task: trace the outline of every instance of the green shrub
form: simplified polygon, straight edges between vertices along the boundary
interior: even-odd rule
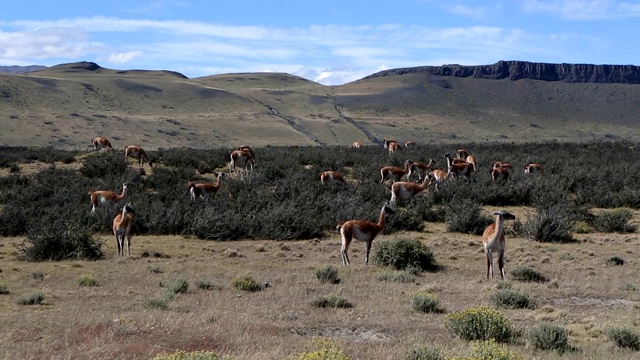
[[[196,284],[198,288],[202,289],[203,290],[212,290],[219,289],[219,287],[215,285],[211,282],[207,280],[198,280]]]
[[[496,343],[493,339],[471,342],[471,359],[494,360],[521,360],[524,358],[520,354],[507,348],[507,346]]]
[[[482,215],[482,208],[477,202],[468,199],[464,199],[459,201],[454,201],[449,204],[446,210],[446,217],[445,219],[447,231],[452,232],[469,233],[467,234],[482,235],[486,227],[493,221],[493,220]]]
[[[544,283],[549,281],[549,279],[536,270],[531,268],[525,267],[518,267],[511,271],[511,274],[514,280],[525,282],[531,282]]]
[[[329,265],[330,266],[325,266],[318,268],[315,272],[316,278],[322,283],[327,283],[336,284],[340,283],[340,279],[338,277],[338,270],[336,267]]]
[[[471,341],[474,340],[485,340],[494,339],[495,341],[505,343],[510,341],[516,336],[516,332],[512,328],[507,318],[497,310],[486,307],[471,307],[460,311],[448,314],[445,321],[445,328],[452,333],[462,339]]]
[[[43,273],[40,271],[33,271],[31,275],[33,279],[38,280],[43,280],[45,277],[44,273]]]
[[[305,351],[287,358],[287,360],[349,360],[349,358],[345,355],[338,342],[334,340],[325,338],[316,338],[305,345]]]
[[[528,294],[512,289],[500,289],[490,297],[495,306],[498,307],[510,309],[534,309],[536,306],[535,302]]]
[[[411,349],[405,357],[408,360],[445,360],[445,357],[440,349],[436,347],[426,344],[417,344]]]
[[[565,243],[574,241],[572,234],[575,222],[572,215],[568,212],[566,208],[559,207],[541,208],[536,215],[530,216],[524,223],[518,220],[515,221],[513,230],[517,235],[541,242],[552,242]]]
[[[528,331],[527,336],[528,340],[534,348],[542,350],[555,350],[559,352],[563,352],[570,349],[568,342],[568,333],[566,329],[556,325],[548,323],[544,323],[535,327]]]
[[[629,221],[633,219],[633,214],[630,209],[622,208],[611,211],[602,213],[594,216],[591,221],[591,225],[597,232],[620,233],[625,233],[636,232],[637,226],[629,224]]]
[[[411,268],[416,268],[428,271],[436,271],[438,267],[433,254],[428,247],[417,239],[398,239],[398,240],[382,242],[377,245],[373,257],[374,263],[400,270]]]
[[[145,308],[153,309],[166,310],[168,307],[169,302],[173,299],[173,293],[167,293],[165,296],[148,300],[145,304]]]
[[[185,293],[188,291],[189,285],[188,281],[184,279],[178,279],[173,283],[169,286],[168,291],[175,294],[181,293]]]
[[[80,275],[77,280],[79,285],[82,286],[98,286],[98,282],[97,278],[93,275]]]
[[[60,260],[71,259],[80,259],[95,260],[103,258],[104,254],[101,249],[102,243],[94,238],[93,234],[88,229],[75,224],[68,225],[61,221],[49,225],[42,224],[33,228],[28,232],[27,239],[20,245],[19,249],[23,258],[28,261]]]
[[[412,308],[416,311],[426,313],[441,313],[445,311],[440,308],[438,298],[434,295],[429,293],[423,292],[418,292],[413,295],[412,300]]]
[[[10,294],[10,292],[7,286],[3,284],[0,284],[0,295]]]
[[[615,256],[608,258],[606,261],[606,265],[611,266],[620,266],[625,264],[625,260],[623,258],[616,256]]]
[[[352,308],[353,304],[346,299],[342,298],[335,294],[330,295],[321,297],[313,301],[312,305],[315,307],[328,308]]]
[[[218,360],[219,358],[215,352],[209,351],[199,350],[201,351],[194,351],[190,352],[182,351],[178,351],[171,354],[163,354],[153,357],[153,360]]]
[[[17,299],[17,303],[20,305],[37,305],[41,304],[44,300],[44,295],[41,293],[38,293],[29,295],[25,296],[22,296]]]
[[[618,347],[631,349],[636,351],[640,350],[640,337],[637,332],[629,328],[625,327],[619,327],[609,327],[605,329],[605,335],[617,345]]]
[[[236,277],[232,279],[232,285],[238,289],[243,291],[254,292],[260,291],[264,288],[259,284],[252,278],[247,276],[248,277]]]

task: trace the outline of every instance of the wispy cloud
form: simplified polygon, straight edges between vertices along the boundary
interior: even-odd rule
[[[529,12],[538,13],[547,13],[568,19],[575,20],[609,20],[627,18],[640,17],[640,3],[623,2],[610,0],[557,0],[553,1],[533,0],[526,0],[524,3],[524,9]]]
[[[575,37],[570,34],[538,35],[520,30],[486,26],[446,27],[409,26],[396,24],[348,26],[334,25],[316,25],[294,28],[251,26],[235,26],[185,21],[162,21],[143,19],[135,20],[110,17],[91,17],[48,21],[30,21],[0,22],[0,26],[15,32],[0,32],[0,58],[12,59],[17,63],[27,58],[55,61],[66,59],[104,61],[115,66],[133,66],[139,68],[162,68],[182,72],[191,77],[230,72],[277,71],[290,73],[327,84],[337,84],[358,79],[388,66],[403,67],[449,63],[472,64],[486,64],[505,59],[513,60],[524,59],[535,61],[535,57],[544,54],[564,60],[576,43],[583,47],[596,40]],[[168,69],[166,64],[174,64]]]

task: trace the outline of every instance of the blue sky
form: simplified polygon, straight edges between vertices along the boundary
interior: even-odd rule
[[[492,64],[500,60],[516,60],[553,63],[623,64],[639,65],[640,61],[640,1],[588,0],[555,0],[485,1],[448,0],[343,1],[323,0],[308,1],[180,0],[140,1],[136,0],[84,1],[68,0],[63,1],[35,0],[2,7],[0,18],[0,65],[51,65],[80,61],[93,61],[104,67],[115,69],[159,69],[177,71],[191,78],[223,73],[252,72],[286,72],[328,85],[337,85],[356,80],[381,70],[415,66],[453,64],[474,65]]]

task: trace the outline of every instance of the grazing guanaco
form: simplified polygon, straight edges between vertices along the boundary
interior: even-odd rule
[[[383,143],[384,145],[384,147],[386,150],[387,148],[389,153],[393,153],[400,150],[401,148],[400,144],[395,140],[389,139],[384,139]]]
[[[470,180],[471,173],[473,172],[473,165],[465,162],[461,163],[453,163],[453,162],[449,153],[444,155],[447,161],[448,167],[448,176],[454,176],[456,177],[463,176],[465,179]]]
[[[118,256],[124,256],[124,242],[126,237],[127,247],[127,253],[130,257],[131,237],[131,232],[133,221],[133,216],[135,212],[130,203],[127,203],[123,208],[123,210],[117,214],[113,220],[113,227],[112,227],[118,246]]]
[[[490,173],[493,181],[495,182],[503,180],[505,181],[509,179],[510,175],[508,168],[504,167],[497,167],[490,170]]]
[[[153,162],[149,160],[149,158],[146,153],[140,146],[134,145],[130,145],[125,148],[125,160],[129,157],[137,158],[138,160],[139,166],[140,166],[144,165],[145,160],[152,168]]]
[[[487,269],[486,278],[488,280],[493,277],[493,254],[498,253],[498,264],[502,281],[505,277],[504,264],[505,242],[504,229],[505,225],[504,222],[508,220],[515,220],[516,217],[512,214],[504,210],[491,213],[496,216],[496,220],[484,230],[483,237],[483,244],[485,252]]]
[[[513,169],[512,165],[508,163],[501,161],[494,161],[492,165],[492,169],[500,168],[505,168],[510,170]]]
[[[228,176],[222,172],[217,172],[216,174],[217,180],[215,184],[210,182],[200,183],[189,182],[188,187],[191,199],[194,200],[198,197],[202,198],[204,200],[208,200],[210,196],[214,196],[221,187],[222,183],[222,179]]]
[[[92,142],[93,146],[96,151],[100,150],[104,148],[108,150],[113,150],[113,148],[109,140],[105,137],[100,136],[93,139]]]
[[[435,190],[438,191],[439,189],[439,185],[445,181],[445,180],[448,176],[447,172],[441,169],[435,169],[430,173],[431,179],[432,177],[432,182],[435,182]]]
[[[524,169],[524,174],[542,174],[543,172],[543,167],[541,164],[533,163],[529,163],[531,164],[527,164]]]
[[[365,263],[368,264],[371,247],[373,241],[379,233],[383,231],[386,217],[395,213],[395,211],[385,204],[380,211],[378,222],[376,223],[370,221],[360,220],[350,220],[343,223],[342,225],[338,224],[342,239],[341,253],[342,255],[343,265],[349,265],[350,263],[348,255],[348,250],[353,238],[360,241],[366,241],[366,254]]]
[[[320,178],[322,185],[328,184],[330,185],[341,184],[345,186],[346,182],[343,177],[339,172],[335,171],[328,170],[321,173],[320,174]]]
[[[230,172],[235,172],[236,167],[239,163],[243,163],[243,169],[246,169],[248,166],[252,171],[255,164],[255,156],[252,149],[248,147],[241,147],[237,150],[235,150],[230,153],[230,157],[231,161],[229,166]]]
[[[411,164],[414,163],[410,160],[405,161],[404,168],[401,168],[393,166],[385,166],[380,168],[381,179],[380,183],[382,183],[386,180],[390,180],[394,182],[400,181],[403,177],[409,173]]]
[[[408,199],[412,198],[419,193],[427,189],[431,183],[431,180],[429,176],[425,176],[424,180],[420,183],[410,182],[396,182],[392,184],[391,189],[391,196],[390,203],[395,204],[398,198]]]
[[[94,191],[93,190],[88,192],[92,204],[92,208],[91,213],[95,213],[96,208],[101,205],[108,205],[115,202],[122,200],[126,197],[127,193],[128,182],[124,182],[122,185],[122,191],[120,195],[115,194],[115,192],[111,191],[102,190]]]
[[[358,141],[355,142],[351,145],[348,147],[356,149],[361,149],[363,146],[362,142]]]
[[[428,170],[432,170],[433,162],[432,158],[431,160],[430,158],[428,165],[421,162],[415,161],[410,165],[410,169],[406,179],[410,179],[412,174],[414,173],[418,174],[418,181],[422,181],[425,174],[427,174]]]

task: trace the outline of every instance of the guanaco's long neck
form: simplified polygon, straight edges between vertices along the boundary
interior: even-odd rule
[[[126,197],[127,189],[126,185],[125,187],[124,185],[123,188],[122,193],[118,196],[117,197],[118,200],[121,200]]]
[[[500,215],[496,215],[495,227],[495,231],[493,235],[493,236],[495,239],[499,239],[504,230],[504,220],[502,216]]]
[[[385,224],[385,209],[383,208],[380,213],[379,216],[378,225],[382,228],[384,228]]]
[[[221,181],[222,177],[220,174],[217,178],[217,181],[215,185],[214,184],[214,188],[219,189],[221,186]]]

